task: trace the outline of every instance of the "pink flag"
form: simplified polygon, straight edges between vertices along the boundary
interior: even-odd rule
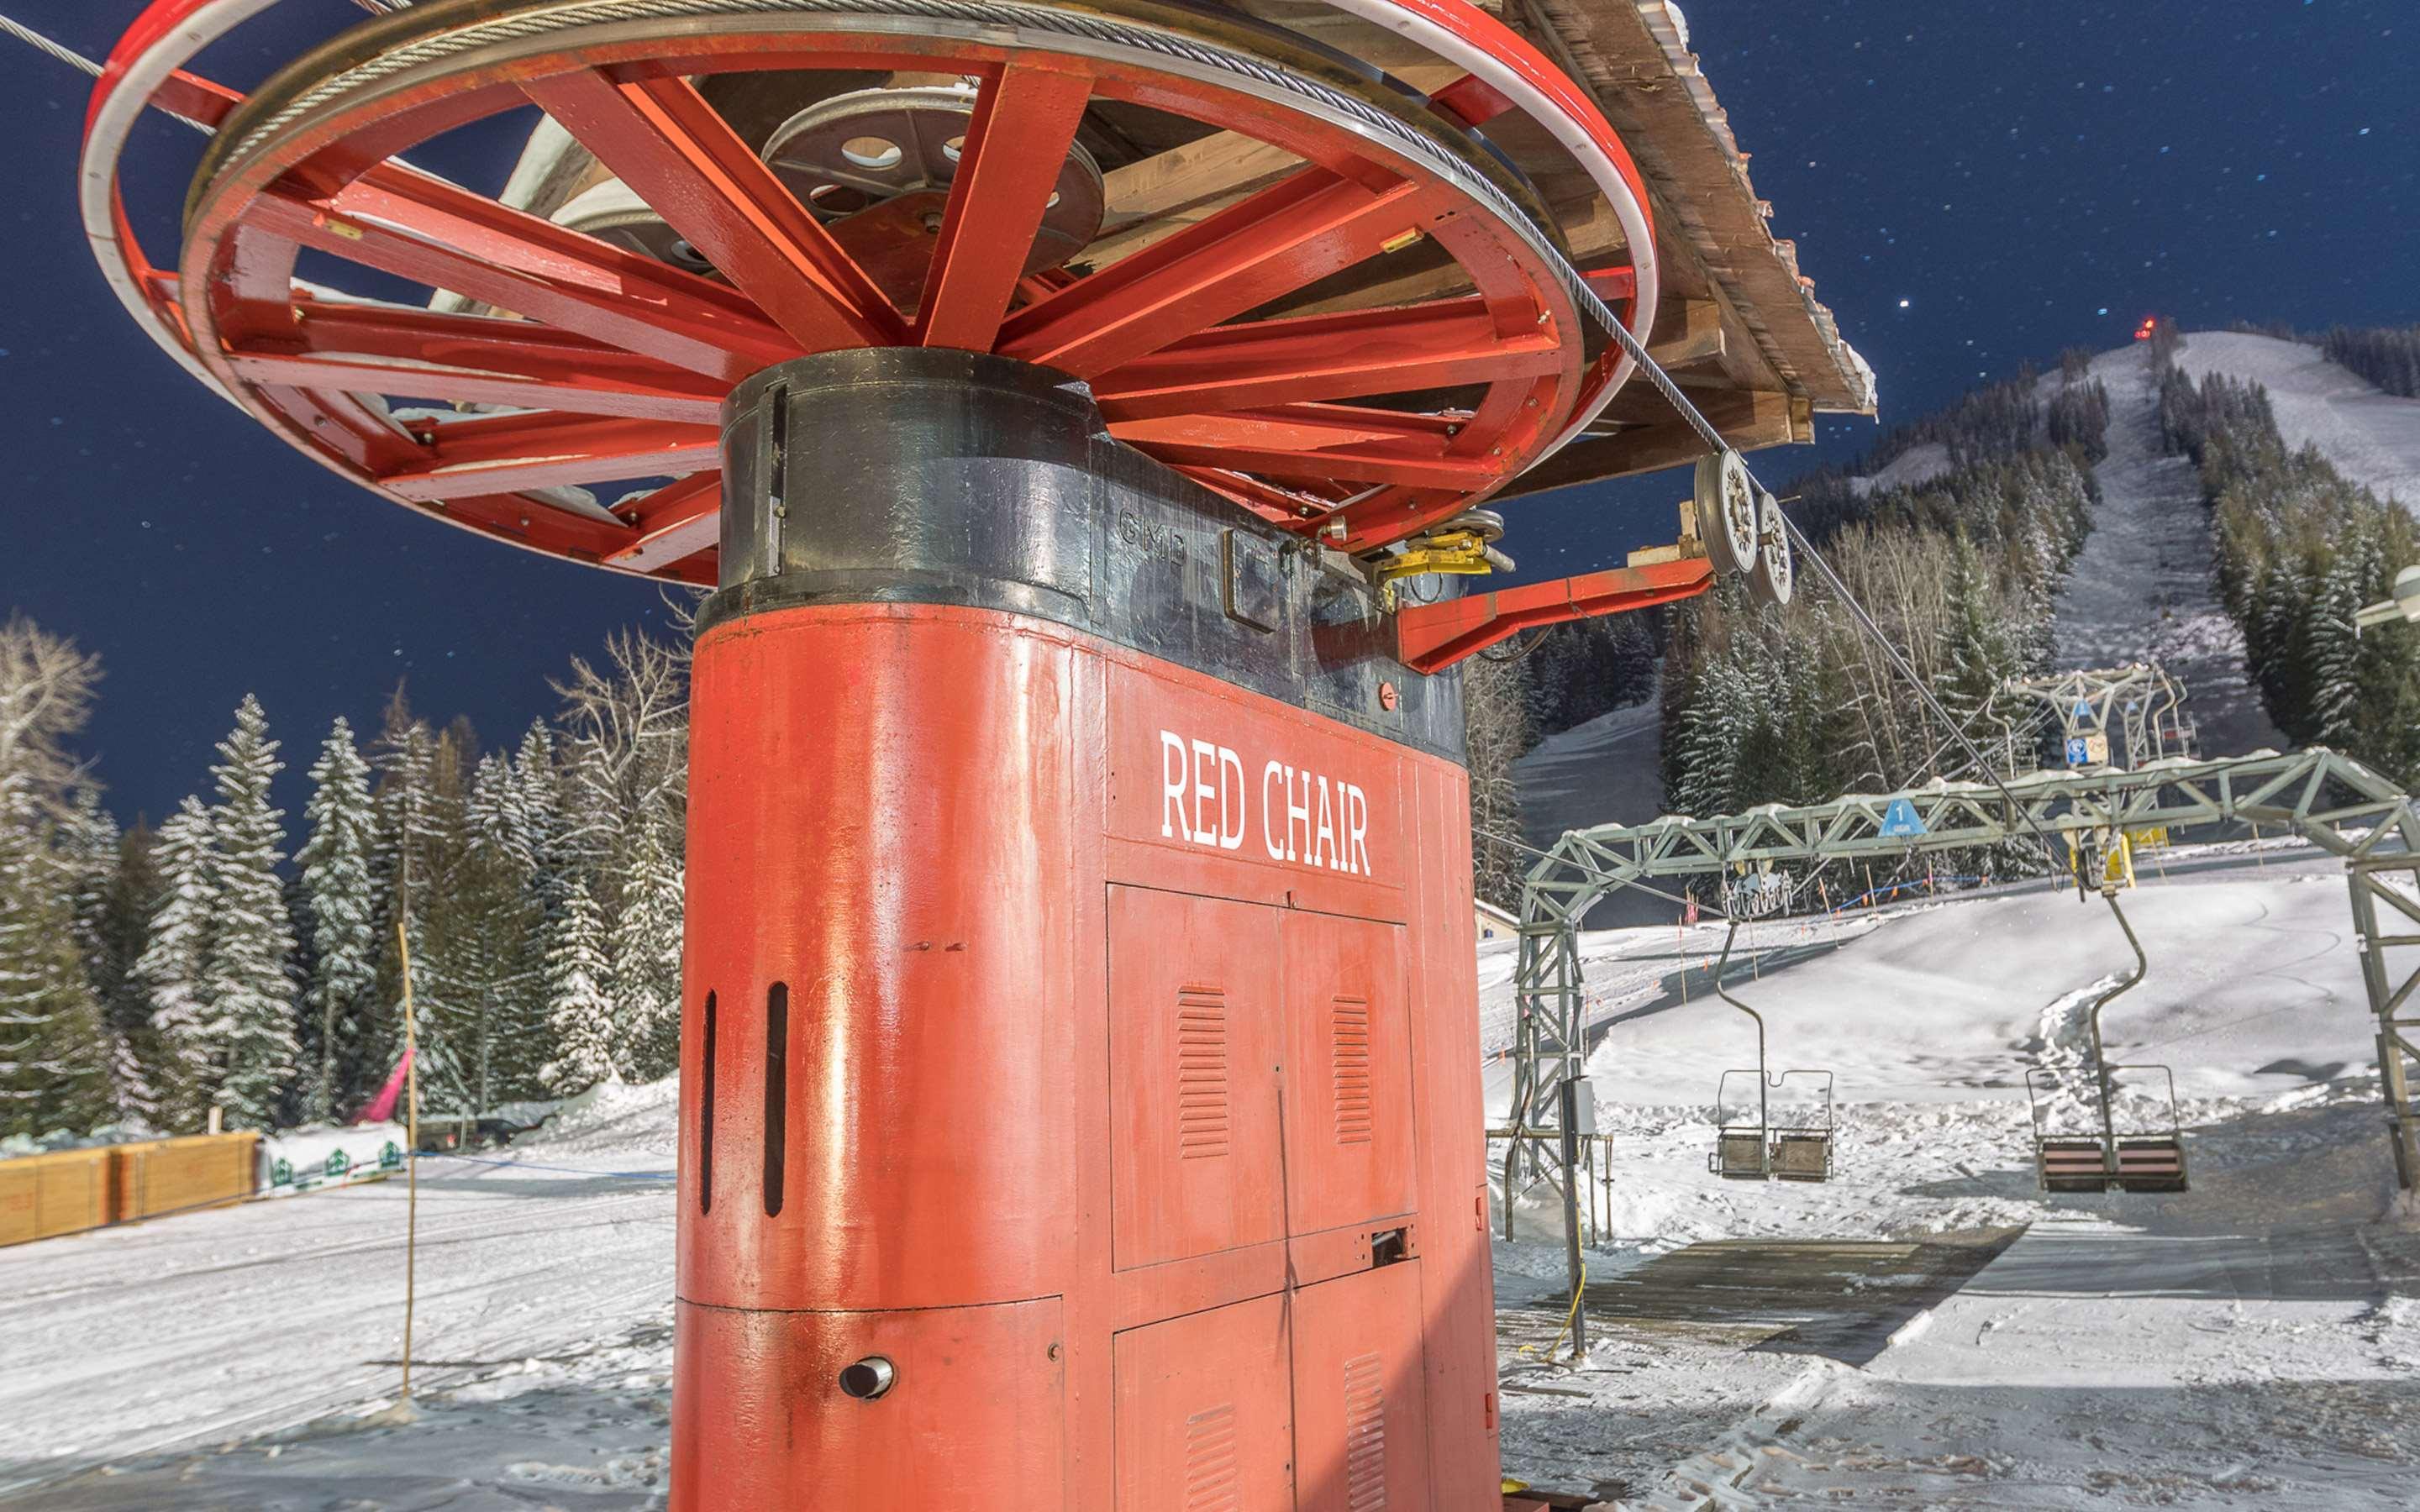
[[[353,1122],[358,1123],[378,1123],[387,1121],[393,1117],[397,1101],[404,1087],[413,1053],[408,1050],[376,1097],[360,1111]]]

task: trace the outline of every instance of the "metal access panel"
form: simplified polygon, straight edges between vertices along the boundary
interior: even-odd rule
[[[1058,1298],[995,1305],[860,1311],[779,1311],[681,1305],[676,1308],[673,1450],[675,1480],[692,1490],[677,1504],[701,1511],[985,1506],[1002,1487],[1015,1486],[1030,1507],[1067,1506],[1063,1312]],[[892,1383],[875,1399],[858,1399],[849,1388],[851,1365],[879,1360],[890,1367]]]
[[[1412,1137],[1413,1091],[1402,933],[1398,925],[1294,911],[1283,916],[1283,969],[1289,1049],[1286,1083],[1286,1200],[1289,1233],[1302,1236],[1406,1213],[1416,1207]]]
[[[1280,1161],[1278,1069],[1281,1057],[1280,914],[1269,907],[1129,887],[1109,888],[1112,1245],[1115,1268],[1125,1271],[1276,1241],[1284,1234],[1283,1168]]]
[[[1282,1512],[1294,1506],[1289,1384],[1292,1358],[1287,1298],[1272,1295],[1123,1332],[1112,1341],[1117,1512]]]
[[[1408,1260],[1303,1288],[1295,1295],[1293,1372],[1296,1475],[1295,1512],[1427,1512],[1434,1506],[1427,1477],[1427,1414],[1419,1265]]]

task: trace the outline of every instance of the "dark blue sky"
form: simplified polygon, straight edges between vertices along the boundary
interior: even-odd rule
[[[1696,47],[1802,265],[1881,376],[1885,419],[1913,417],[2028,359],[2047,364],[2068,345],[2116,346],[2143,313],[2167,312],[2192,329],[2238,317],[2314,327],[2420,320],[2420,9],[2407,1],[2270,0],[2014,6],[1698,0],[1688,7]],[[0,601],[101,653],[109,674],[86,747],[121,815],[161,814],[196,785],[241,693],[257,690],[299,766],[338,712],[367,727],[398,675],[430,715],[468,714],[490,741],[506,741],[552,702],[545,681],[614,625],[658,616],[652,586],[548,561],[428,524],[343,485],[207,394],[139,335],[102,285],[75,222],[73,166],[87,87],[80,76],[0,37],[0,138],[12,144],[10,289],[0,297],[0,450],[14,472],[13,538],[0,559]],[[1530,573],[1583,570],[1668,525],[1665,481],[1521,502],[1509,543]],[[349,0],[285,0],[270,23],[204,69],[241,87],[304,39],[359,18]],[[136,0],[0,0],[0,10],[96,55],[140,8]],[[168,225],[197,147],[162,121],[151,126],[132,192],[154,236]],[[1841,459],[1871,442],[1870,423],[1824,420],[1821,455]],[[1786,477],[1806,456],[1766,454],[1760,470]],[[430,164],[481,182],[473,162]]]

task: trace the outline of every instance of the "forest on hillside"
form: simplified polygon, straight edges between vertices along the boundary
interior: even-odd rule
[[[505,748],[485,748],[466,720],[438,725],[413,712],[398,687],[378,731],[364,738],[342,718],[299,753],[255,698],[243,699],[203,786],[160,824],[119,830],[74,742],[99,695],[99,659],[19,616],[0,630],[0,1136],[38,1137],[62,1131],[197,1132],[214,1105],[231,1127],[263,1129],[346,1119],[389,1076],[401,1056],[404,963],[409,961],[425,1107],[466,1112],[577,1092],[608,1078],[659,1078],[676,1064],[686,788],[686,645],[625,631],[555,684],[562,706]],[[271,779],[292,761],[307,763],[308,799],[297,817],[271,802]]]
[[[1669,609],[1560,627],[1469,672],[1480,893],[1510,906],[1535,855],[1517,843],[1522,818],[1510,764],[1545,736],[1621,705],[1660,698],[1664,811],[1706,815],[1978,775],[1960,740],[1914,697],[1834,598],[1802,569],[1797,598],[1784,609],[1756,607],[1731,586]],[[1783,490],[1792,512],[1978,750],[2024,765],[2033,753],[1985,711],[2003,680],[2050,670],[2056,592],[2091,526],[2097,494],[2091,468],[2107,455],[2108,396],[2079,349],[2048,373],[2023,372],[1888,433],[1861,459],[1807,473]],[[2285,446],[2259,386],[2215,374],[2195,385],[2176,367],[2177,328],[2163,320],[2151,344],[2164,445],[2198,467],[2218,548],[2220,599],[2244,633],[2249,665],[2273,723],[2297,740],[2343,749],[2406,784],[2420,782],[2420,631],[2400,623],[2355,633],[2353,610],[2388,595],[2396,570],[2420,559],[2412,515],[2343,479],[2316,451]],[[2305,343],[2394,394],[2420,393],[2420,327],[2303,332],[2239,324],[2237,329]],[[1943,467],[1920,483],[1883,486],[1874,475],[1923,446],[1941,448]],[[1999,866],[2039,861],[2013,851]]]

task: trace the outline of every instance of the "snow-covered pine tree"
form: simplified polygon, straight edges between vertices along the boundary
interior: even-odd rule
[[[73,937],[98,997],[102,993],[102,924],[108,891],[117,855],[119,833],[116,820],[101,807],[98,789],[86,781],[76,784],[57,832],[59,856],[73,918]]]
[[[46,818],[22,794],[0,791],[0,1134],[38,1134],[60,1128],[80,1132],[114,1119],[116,1112],[99,1007],[75,942],[74,920]]]
[[[612,994],[619,1024],[616,1060],[627,1079],[644,1083],[671,1073],[677,1066],[680,1004],[683,887],[681,862],[663,841],[667,822],[661,814],[641,815],[628,826],[633,839],[622,883],[622,910],[612,927]]]
[[[517,810],[517,785],[509,761],[492,752],[475,769],[465,809],[465,849],[456,867],[452,892],[461,910],[449,934],[450,955],[466,1024],[461,1055],[474,1106],[483,1109],[534,1088],[537,1072],[546,1059],[542,979],[544,966],[543,915],[532,887],[532,868]]]
[[[560,911],[571,878],[571,856],[564,837],[563,789],[552,733],[543,720],[534,720],[523,735],[512,763],[514,842],[530,876],[530,886],[546,918],[551,918]]]
[[[156,1107],[154,1124],[172,1134],[200,1133],[207,1108],[214,1101],[223,1070],[219,1058],[219,1036],[201,995],[203,971],[218,910],[212,818],[197,797],[188,795],[160,830],[152,856],[160,881],[160,903],[150,920],[147,944],[133,973],[148,1004],[148,1025],[157,1058],[146,1069]]]
[[[461,849],[461,787],[458,738],[453,731],[441,738],[411,715],[400,685],[390,702],[374,759],[381,777],[377,794],[380,815],[380,877],[387,911],[380,929],[380,970],[378,1001],[399,1006],[402,994],[397,918],[407,925],[419,1051],[418,1065],[424,1107],[467,1108],[469,1095],[455,1047],[458,1009],[449,929],[456,913],[449,903],[452,867]],[[390,1067],[403,1051],[400,1015],[390,1013],[381,1017],[377,1058]]]
[[[277,868],[282,857],[282,813],[271,801],[271,781],[283,765],[257,699],[247,693],[237,711],[235,728],[218,748],[223,761],[211,768],[219,798],[210,816],[217,841],[217,912],[203,962],[200,994],[220,1031],[225,1074],[218,1090],[230,1125],[265,1130],[277,1126],[296,1073],[295,992],[288,967],[295,947]]]
[[[2355,727],[2360,709],[2360,642],[2352,618],[2363,603],[2356,542],[2343,542],[2320,576],[2318,591],[2308,602],[2304,635],[2308,656],[2310,740],[2341,750],[2358,750]]]
[[[79,847],[73,838],[78,765],[64,745],[85,723],[100,671],[98,659],[18,615],[0,627],[0,1132],[36,1134],[61,1128],[82,1130],[110,1119],[116,1110],[99,1008],[78,937]]]
[[[1993,590],[1982,555],[1962,530],[1953,537],[1946,588],[1947,618],[1944,647],[1947,674],[1936,687],[1937,696],[1971,739],[1982,742],[1990,731],[1982,717],[2005,679],[2021,671],[2021,659],[2003,604]]]
[[[114,1061],[112,1074],[122,1116],[157,1123],[158,1094],[150,1073],[160,1058],[157,1038],[150,1028],[150,1006],[136,966],[148,940],[150,918],[160,902],[160,880],[152,859],[157,835],[142,823],[121,834],[103,902],[100,927],[101,970],[101,1007]]]
[[[551,1057],[542,1065],[537,1075],[544,1089],[556,1096],[570,1096],[615,1076],[617,1029],[613,1005],[605,992],[604,925],[584,880],[572,878],[562,907],[550,926],[545,979]]]
[[[370,1054],[380,948],[377,931],[381,909],[373,872],[378,839],[376,811],[369,786],[370,768],[359,750],[348,720],[336,718],[309,773],[313,787],[304,810],[311,833],[297,855],[315,955],[302,1016],[309,1062],[302,1113],[306,1119],[334,1122],[384,1070]]]

